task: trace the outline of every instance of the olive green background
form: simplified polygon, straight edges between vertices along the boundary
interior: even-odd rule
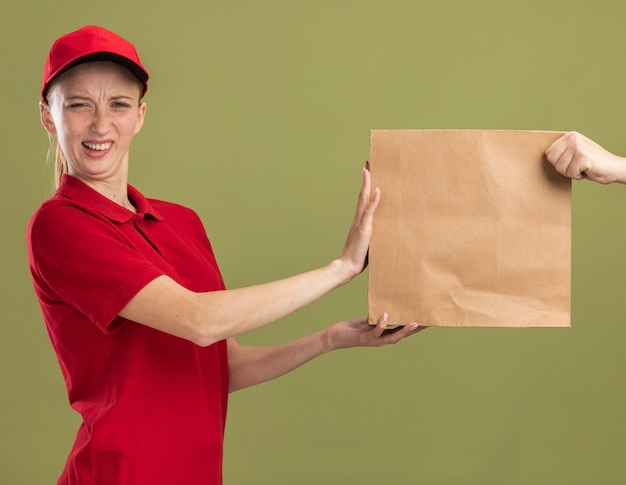
[[[4,2],[0,19],[3,170],[0,179],[2,201],[0,367],[0,484],[55,484],[80,421],[67,403],[63,381],[31,287],[24,244],[27,220],[41,201],[52,194],[51,169],[46,161],[47,137],[39,123],[37,106],[41,71],[48,48],[57,36],[91,22],[103,25],[134,41],[151,75],[147,123],[135,141],[131,158],[131,182],[146,194],[192,206],[204,220],[229,287],[259,283],[323,265],[338,255],[352,216],[363,165],[369,154],[369,129],[452,128],[578,130],[615,152],[626,154],[624,130],[626,62],[623,2],[609,0],[583,1],[239,1],[53,1]],[[396,346],[382,349],[356,349],[329,354],[278,380],[232,395],[225,447],[226,484],[626,484],[623,460],[626,443],[626,357],[623,353],[626,273],[625,187],[576,182],[573,189],[572,329],[430,329]],[[252,345],[282,342],[321,329],[337,320],[366,314],[367,278],[365,274],[315,305],[242,340]]]

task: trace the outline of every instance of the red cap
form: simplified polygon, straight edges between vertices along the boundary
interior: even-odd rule
[[[118,35],[101,27],[91,25],[67,34],[57,39],[52,46],[45,63],[42,86],[42,97],[44,102],[49,83],[56,77],[67,70],[81,63],[93,61],[113,61],[129,69],[143,84],[142,97],[147,92],[149,75],[140,62],[136,49],[131,43]]]

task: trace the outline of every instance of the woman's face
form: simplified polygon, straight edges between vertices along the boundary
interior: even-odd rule
[[[43,125],[49,133],[57,135],[59,145],[67,161],[69,174],[88,183],[107,182],[111,183],[127,179],[129,151],[134,135],[139,132],[144,122],[146,107],[144,103],[140,104],[141,84],[127,69],[113,62],[88,62],[77,66],[62,74],[51,84],[47,99],[49,103],[41,103],[41,116]]]

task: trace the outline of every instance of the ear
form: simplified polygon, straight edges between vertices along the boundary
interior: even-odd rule
[[[145,102],[142,102],[139,107],[137,121],[135,125],[134,134],[138,134],[141,129],[144,123],[147,106]]]
[[[45,102],[41,101],[39,102],[40,112],[40,116],[41,122],[43,126],[48,133],[53,135],[57,134],[56,128],[52,117],[49,105]]]

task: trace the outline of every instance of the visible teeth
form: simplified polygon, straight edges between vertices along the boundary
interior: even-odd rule
[[[101,151],[109,149],[111,145],[111,143],[95,144],[84,142],[83,141],[83,146],[87,147],[89,149],[97,151]]]

